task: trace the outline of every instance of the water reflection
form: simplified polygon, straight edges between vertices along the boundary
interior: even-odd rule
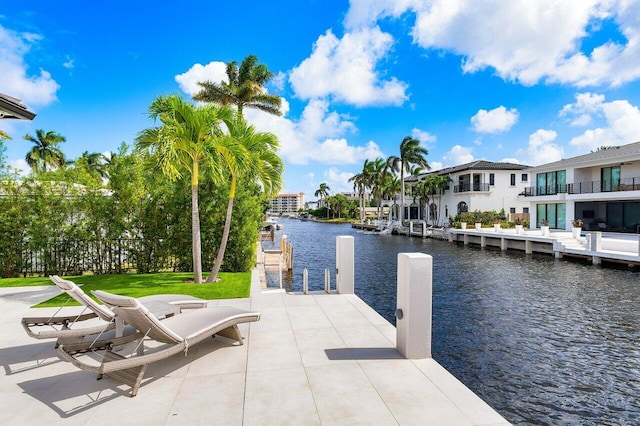
[[[294,270],[285,281],[287,288],[300,291],[302,287],[302,268],[308,268],[310,289],[321,290],[324,285],[324,268],[330,268],[335,287],[335,236],[352,234],[355,238],[356,262],[355,286],[357,295],[393,323],[396,300],[396,271],[397,253],[418,251],[432,254],[434,261],[433,336],[432,348],[434,358],[514,424],[640,424],[640,313],[640,274],[632,271],[601,268],[568,261],[559,261],[550,257],[467,247],[437,240],[357,234],[349,225],[332,225],[286,220],[283,231],[294,245]],[[268,280],[277,285],[277,276]]]

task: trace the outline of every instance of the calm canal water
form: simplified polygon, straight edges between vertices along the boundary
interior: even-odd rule
[[[433,256],[433,331],[432,352],[436,360],[514,424],[640,424],[640,273],[631,271],[601,268],[569,261],[556,260],[549,256],[527,256],[519,252],[506,253],[464,246],[437,240],[360,234],[347,225],[334,225],[283,219],[284,229],[277,234],[286,234],[294,246],[294,272],[283,277],[289,290],[302,291],[302,269],[308,268],[310,290],[324,289],[324,269],[329,267],[335,287],[335,236],[352,234],[355,238],[355,293],[391,322],[395,324],[397,252],[423,252]],[[277,274],[268,274],[269,285],[277,285]]]

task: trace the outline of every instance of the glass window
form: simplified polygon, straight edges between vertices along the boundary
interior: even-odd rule
[[[523,213],[529,214],[527,213],[529,213],[529,209],[528,207],[524,207],[523,209]]]
[[[523,182],[527,182],[528,180],[528,174],[524,173],[523,173],[521,177],[521,181]]]
[[[468,212],[468,207],[466,202],[461,202],[457,204],[458,213]]]
[[[601,189],[603,192],[612,191],[616,191],[620,183],[620,166],[615,166],[613,167],[606,167],[601,169]]]
[[[495,175],[494,173],[490,173],[489,176],[489,185],[494,186],[495,184]]]
[[[511,207],[510,209],[510,213],[515,214],[516,212],[516,208]]]
[[[511,174],[510,177],[510,184],[511,186],[515,186],[516,184],[516,174]]]
[[[545,195],[546,193],[546,174],[544,173],[538,173],[536,179],[537,191],[537,195]]]
[[[536,207],[537,213],[536,222],[536,226],[538,229],[541,225],[542,220],[546,220],[547,219],[546,210],[546,204],[537,204]]]

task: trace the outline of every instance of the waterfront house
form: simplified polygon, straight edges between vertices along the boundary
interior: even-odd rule
[[[529,210],[529,203],[519,198],[519,194],[523,192],[529,184],[529,166],[520,164],[479,160],[410,177],[404,179],[408,185],[410,194],[415,185],[431,176],[449,176],[450,180],[448,187],[441,194],[438,192],[429,198],[428,207],[422,205],[417,198],[410,195],[405,197],[405,217],[415,220],[425,220],[428,224],[439,225],[448,225],[450,217],[462,212],[471,211],[495,211],[500,212],[503,208],[508,218],[513,219],[517,217],[528,218]]]
[[[530,202],[531,228],[539,228],[542,221],[547,220],[551,229],[571,229],[573,219],[582,219],[584,230],[594,230],[635,233],[640,232],[640,142],[602,149],[595,152],[534,167],[528,170],[532,177],[532,186],[528,186],[519,199]]]

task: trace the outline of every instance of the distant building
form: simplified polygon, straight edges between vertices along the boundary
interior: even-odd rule
[[[274,198],[271,199],[271,206],[269,211],[273,214],[297,214],[298,210],[304,207],[304,193],[301,193],[295,194],[279,194]]]
[[[529,166],[518,164],[477,160],[477,161],[405,178],[410,193],[414,185],[432,175],[447,176],[451,179],[448,186],[442,194],[435,194],[429,201],[429,207],[422,205],[410,195],[405,196],[405,218],[413,220],[424,220],[430,224],[448,225],[448,218],[462,212],[473,211],[493,211],[500,212],[503,208],[508,219],[523,217],[528,218],[530,205],[527,200],[519,199],[519,194],[523,193],[529,184]]]

